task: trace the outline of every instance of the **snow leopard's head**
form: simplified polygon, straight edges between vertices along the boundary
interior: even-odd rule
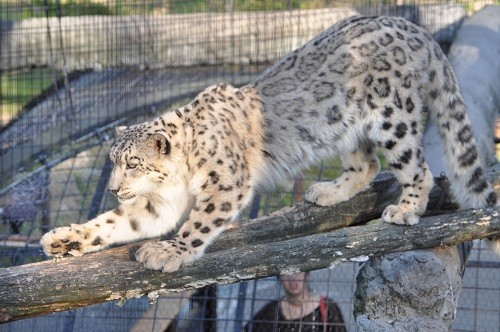
[[[186,163],[183,152],[178,148],[173,148],[173,143],[178,141],[178,135],[177,130],[172,130],[173,127],[166,127],[160,119],[128,127],[116,127],[116,139],[110,150],[110,159],[113,165],[113,170],[108,185],[109,190],[116,195],[121,204],[132,204],[138,196],[150,197],[157,196],[158,190],[169,184],[175,185],[182,180]]]

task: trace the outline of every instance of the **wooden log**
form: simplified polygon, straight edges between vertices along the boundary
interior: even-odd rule
[[[134,260],[134,253],[141,243],[131,244],[76,258],[67,258],[0,269],[0,322],[6,322],[113,300],[123,300],[147,294],[152,299],[163,293],[181,291],[216,284],[223,284],[284,273],[318,269],[334,265],[343,260],[366,260],[370,256],[399,251],[453,244],[458,242],[500,235],[500,224],[497,208],[464,211],[451,214],[437,215],[423,218],[419,224],[411,227],[378,223],[352,227],[345,226],[370,220],[379,215],[385,206],[395,200],[401,188],[390,174],[381,173],[368,191],[361,193],[348,202],[325,208],[303,202],[258,219],[235,224],[223,234],[202,259],[173,273],[167,274],[146,269]],[[441,200],[440,189],[435,187],[430,208]],[[448,205],[449,199],[443,201]]]

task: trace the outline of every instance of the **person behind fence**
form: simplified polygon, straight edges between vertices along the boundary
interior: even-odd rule
[[[286,294],[281,299],[272,301],[263,307],[244,328],[245,332],[286,331],[317,331],[340,332],[346,331],[343,318],[340,310],[336,303],[328,297],[315,294],[310,288],[308,283],[310,275],[307,271],[298,274],[288,275],[280,275],[279,280]]]

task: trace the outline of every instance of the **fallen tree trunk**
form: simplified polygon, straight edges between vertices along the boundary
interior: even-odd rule
[[[343,228],[349,225],[370,220],[380,214],[384,207],[394,201],[399,195],[400,187],[391,175],[382,172],[377,178],[370,189],[358,195],[351,200],[333,207],[325,208],[303,202],[259,219],[235,224],[223,234],[202,259],[174,273],[168,274],[145,269],[133,259],[133,254],[140,244],[131,244],[76,258],[69,258],[0,269],[0,322],[6,322],[113,300],[122,300],[147,294],[151,299],[165,292],[174,292],[216,284],[224,284],[282,273],[318,269],[334,265],[343,260],[366,260],[369,256],[398,251],[426,248],[493,236],[500,236],[500,224],[497,208],[463,211],[451,214],[438,215],[422,218],[420,224],[409,227],[379,223]],[[434,209],[437,203],[448,208],[452,207],[450,201],[439,187],[434,187],[429,208]]]

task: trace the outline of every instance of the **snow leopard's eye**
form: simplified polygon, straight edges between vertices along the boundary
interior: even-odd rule
[[[132,157],[132,158],[127,161],[126,168],[128,169],[132,169],[136,168],[139,163],[139,159],[137,158]]]

